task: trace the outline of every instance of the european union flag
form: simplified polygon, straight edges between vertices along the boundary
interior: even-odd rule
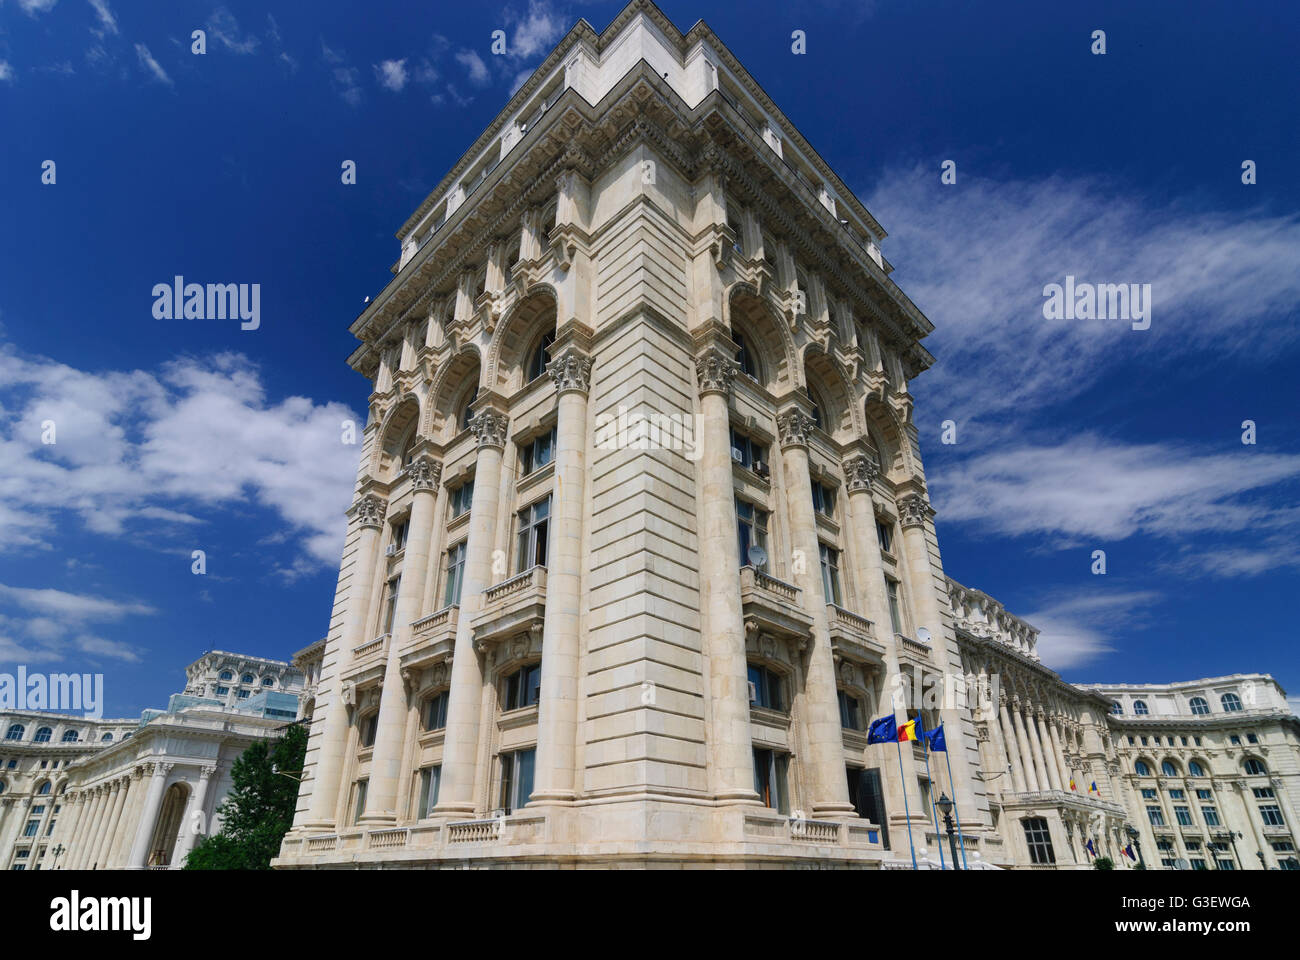
[[[898,734],[895,716],[889,715],[873,721],[869,727],[867,740],[868,744],[896,742]]]
[[[946,752],[946,740],[944,734],[942,722],[935,730],[926,732],[929,748],[932,752]]]

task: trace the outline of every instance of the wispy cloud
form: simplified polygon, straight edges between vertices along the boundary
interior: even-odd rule
[[[58,0],[19,0],[19,7],[30,16],[34,17],[38,14],[48,12],[57,4]]]
[[[382,86],[394,92],[401,92],[406,85],[408,78],[405,59],[399,60],[385,60],[373,67],[377,78]]]
[[[515,59],[526,59],[548,51],[566,32],[566,18],[544,0],[530,0],[526,14],[507,16],[507,20],[515,29],[508,46],[508,54]]]
[[[174,86],[173,82],[166,72],[152,55],[147,46],[141,43],[136,43],[135,48],[141,67],[149,72],[161,82],[169,86]]]
[[[69,592],[50,588],[24,588],[0,584],[0,661],[34,663],[64,660],[72,653],[78,651],[92,656],[138,662],[140,650],[130,644],[106,639],[92,632],[98,627],[120,621],[128,617],[153,615],[156,609],[144,603]]]
[[[12,82],[14,77],[13,67],[5,60],[0,60],[0,82]]]
[[[108,5],[107,0],[88,0],[98,17],[102,31],[107,34],[115,35],[119,33],[117,22],[114,15]]]
[[[216,8],[206,22],[205,27],[209,36],[230,52],[243,55],[255,53],[260,43],[259,39],[253,34],[242,34],[237,20],[225,6]]]
[[[463,49],[455,54],[455,60],[464,67],[471,84],[482,87],[490,83],[491,76],[481,56],[475,50]]]
[[[334,88],[340,97],[351,106],[355,107],[359,105],[362,99],[362,91],[360,85],[360,72],[349,64],[343,54],[334,50],[321,40],[322,58],[330,70]]]
[[[1113,634],[1121,630],[1127,632],[1142,624],[1146,618],[1145,611],[1160,600],[1160,595],[1151,591],[1108,592],[1100,587],[1056,596],[1040,608],[1024,615],[1024,619],[1040,630],[1038,649],[1040,658],[1054,669],[1061,670],[1079,666],[1114,650]]]

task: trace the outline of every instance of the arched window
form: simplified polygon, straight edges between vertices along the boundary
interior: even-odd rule
[[[1139,760],[1134,763],[1134,768],[1136,775],[1145,777],[1150,775],[1150,769],[1144,761]]]
[[[261,682],[263,687],[270,687],[274,686],[274,679],[271,677],[264,677]]]
[[[1161,768],[1163,775],[1169,777],[1176,777],[1180,775],[1179,769],[1175,763],[1170,760],[1166,760],[1162,762]]]
[[[1238,712],[1242,710],[1242,706],[1240,698],[1234,693],[1226,693],[1221,696],[1221,703],[1222,707],[1225,712]]]
[[[113,741],[113,734],[110,732],[105,732],[101,738],[101,742],[109,742]]]
[[[1263,761],[1257,758],[1251,757],[1245,759],[1243,766],[1247,775],[1266,775],[1268,771],[1266,766]]]
[[[739,348],[734,358],[741,372],[755,380],[759,380],[756,358],[748,341],[741,333],[733,330],[733,340],[737,343]]]
[[[1133,705],[1135,715],[1148,715],[1149,712],[1147,704],[1142,700],[1136,700]]]
[[[253,682],[255,677],[250,673],[246,673],[241,676],[241,683],[249,684]]]
[[[478,395],[478,388],[476,384],[468,395],[464,402],[459,420],[460,430],[468,429],[472,415],[472,406]]]
[[[418,438],[418,432],[415,426],[413,426],[406,437],[403,443],[401,455],[401,465],[406,466],[411,463],[413,456],[413,451]],[[251,679],[244,681],[245,682],[251,682]]]
[[[1116,701],[1111,704],[1110,712],[1114,715],[1122,715],[1124,711],[1120,702]]]
[[[21,740],[26,730],[23,725],[15,723],[8,728],[5,738],[7,740]]]
[[[530,383],[545,374],[549,357],[549,348],[554,341],[555,337],[553,332],[548,331],[541,336],[530,357],[526,373],[526,382]]]
[[[231,671],[226,670],[221,672],[218,678],[223,681],[229,681],[233,679],[233,675]]]
[[[1189,775],[1193,777],[1201,777],[1205,776],[1203,768],[1199,762],[1193,760],[1189,762]]]
[[[1200,696],[1191,698],[1189,704],[1191,711],[1194,715],[1206,715],[1211,713],[1206,699]]]
[[[34,738],[34,742],[41,743],[51,741],[53,732],[51,727],[42,727],[38,729]]]
[[[41,784],[37,791],[37,795],[42,796],[50,795],[51,789],[51,783],[47,780]]]
[[[62,742],[70,742],[74,743],[79,741],[79,735],[78,731],[74,729],[70,729],[63,734],[62,738]]]

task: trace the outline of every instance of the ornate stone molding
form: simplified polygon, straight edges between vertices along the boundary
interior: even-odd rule
[[[504,450],[507,437],[508,423],[508,416],[492,410],[483,410],[475,415],[471,420],[469,425],[477,440],[478,447],[493,446]]]
[[[387,502],[383,499],[372,494],[367,494],[356,501],[348,513],[357,519],[362,527],[382,528],[387,506]]]
[[[442,469],[442,463],[426,453],[415,458],[406,468],[406,473],[410,477],[413,489],[417,491],[436,491],[439,483]]]
[[[797,409],[791,409],[777,415],[777,422],[780,444],[783,449],[808,445],[808,441],[815,424],[811,417]]]
[[[852,492],[865,490],[869,492],[880,473],[879,465],[867,455],[858,455],[844,459],[843,466],[848,490]]]
[[[547,372],[556,384],[557,393],[578,392],[585,395],[589,393],[590,385],[590,375],[592,362],[590,356],[576,347],[570,346],[560,351],[547,366]]]
[[[710,346],[702,351],[695,359],[699,393],[701,397],[710,394],[730,395],[733,381],[739,370],[734,359],[717,346]]]
[[[901,525],[905,527],[916,526],[922,526],[936,513],[922,494],[911,494],[898,499],[898,505]]]

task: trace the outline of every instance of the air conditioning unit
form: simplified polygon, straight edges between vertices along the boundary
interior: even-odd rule
[[[770,470],[769,465],[765,462],[760,460],[753,463],[753,472],[762,478],[768,478],[770,474]]]
[[[752,704],[757,702],[757,691],[755,683],[749,680],[748,685],[749,702]]]
[[[731,450],[732,460],[738,463],[743,463],[744,457],[743,453],[740,449],[732,447]]]
[[[397,545],[391,543],[386,547],[385,554],[386,557],[391,557],[395,555],[397,551]]]

